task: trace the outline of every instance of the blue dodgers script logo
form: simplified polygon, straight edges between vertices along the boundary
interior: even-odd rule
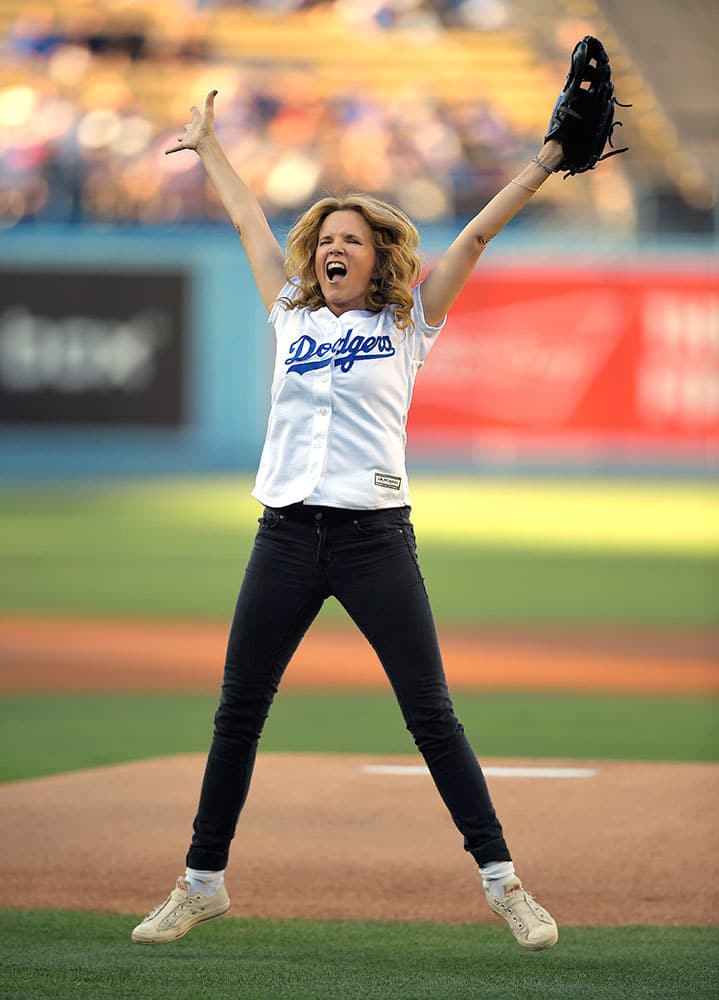
[[[312,337],[304,335],[290,345],[290,353],[285,363],[288,367],[288,372],[304,373],[334,364],[343,372],[349,372],[356,361],[386,358],[393,356],[396,352],[388,335],[366,337],[361,335],[352,336],[354,329],[349,329],[344,336],[331,343],[327,342],[319,343]]]

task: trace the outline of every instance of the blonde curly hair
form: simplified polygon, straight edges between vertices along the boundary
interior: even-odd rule
[[[314,260],[322,224],[327,216],[336,211],[355,211],[362,215],[372,230],[376,259],[376,271],[378,276],[370,281],[366,299],[368,310],[379,311],[388,304],[395,307],[395,321],[398,328],[404,330],[412,327],[411,312],[413,303],[411,288],[421,275],[421,262],[418,251],[419,234],[411,220],[398,208],[376,197],[361,193],[351,193],[346,195],[325,197],[314,204],[299,218],[289,233],[285,266],[288,279],[297,282],[297,294],[294,298],[283,297],[279,300],[286,309],[305,307],[314,310],[326,305],[315,271]]]

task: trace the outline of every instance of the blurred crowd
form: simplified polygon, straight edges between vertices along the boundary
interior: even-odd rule
[[[486,30],[494,29],[505,26],[510,16],[505,0],[205,0],[199,4],[205,7],[250,7],[274,13],[287,13],[321,7],[340,8],[353,17],[373,24],[382,30],[403,27],[415,27],[430,24],[448,27],[455,26],[465,26]]]
[[[313,198],[327,191],[362,189],[388,197],[420,221],[441,220],[470,213],[509,178],[519,156],[536,151],[537,135],[523,136],[491,105],[472,93],[450,104],[408,88],[388,99],[348,85],[330,92],[308,65],[238,64],[211,51],[205,20],[220,7],[258,8],[268,13],[287,14],[319,8],[375,31],[460,27],[489,31],[507,28],[511,15],[502,0],[274,0],[227,3],[215,0],[194,4],[165,0],[173,9],[159,31],[149,3],[114,4],[105,11],[95,4],[66,7],[23,5],[4,35],[0,79],[0,222],[5,228],[24,221],[162,224],[226,219],[195,155],[182,153],[166,157],[163,150],[183,131],[190,105],[217,85],[218,132],[227,152],[272,218],[292,218]]]

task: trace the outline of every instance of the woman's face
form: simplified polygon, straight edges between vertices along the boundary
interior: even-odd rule
[[[350,309],[366,309],[366,298],[370,280],[375,275],[376,257],[371,227],[360,212],[353,210],[334,211],[324,219],[319,232],[318,244],[315,254],[315,272],[327,306],[337,317]]]

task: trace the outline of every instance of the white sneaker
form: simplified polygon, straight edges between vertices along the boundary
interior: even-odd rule
[[[230,900],[223,883],[212,897],[201,893],[190,895],[190,884],[187,878],[180,876],[172,893],[132,931],[132,940],[137,943],[164,943],[179,939],[197,924],[219,917],[230,909]]]
[[[542,950],[556,945],[558,938],[558,928],[552,916],[534,900],[530,893],[525,890],[519,879],[515,879],[504,886],[504,898],[500,899],[485,891],[489,907],[507,922],[518,943],[523,947],[530,950]]]

